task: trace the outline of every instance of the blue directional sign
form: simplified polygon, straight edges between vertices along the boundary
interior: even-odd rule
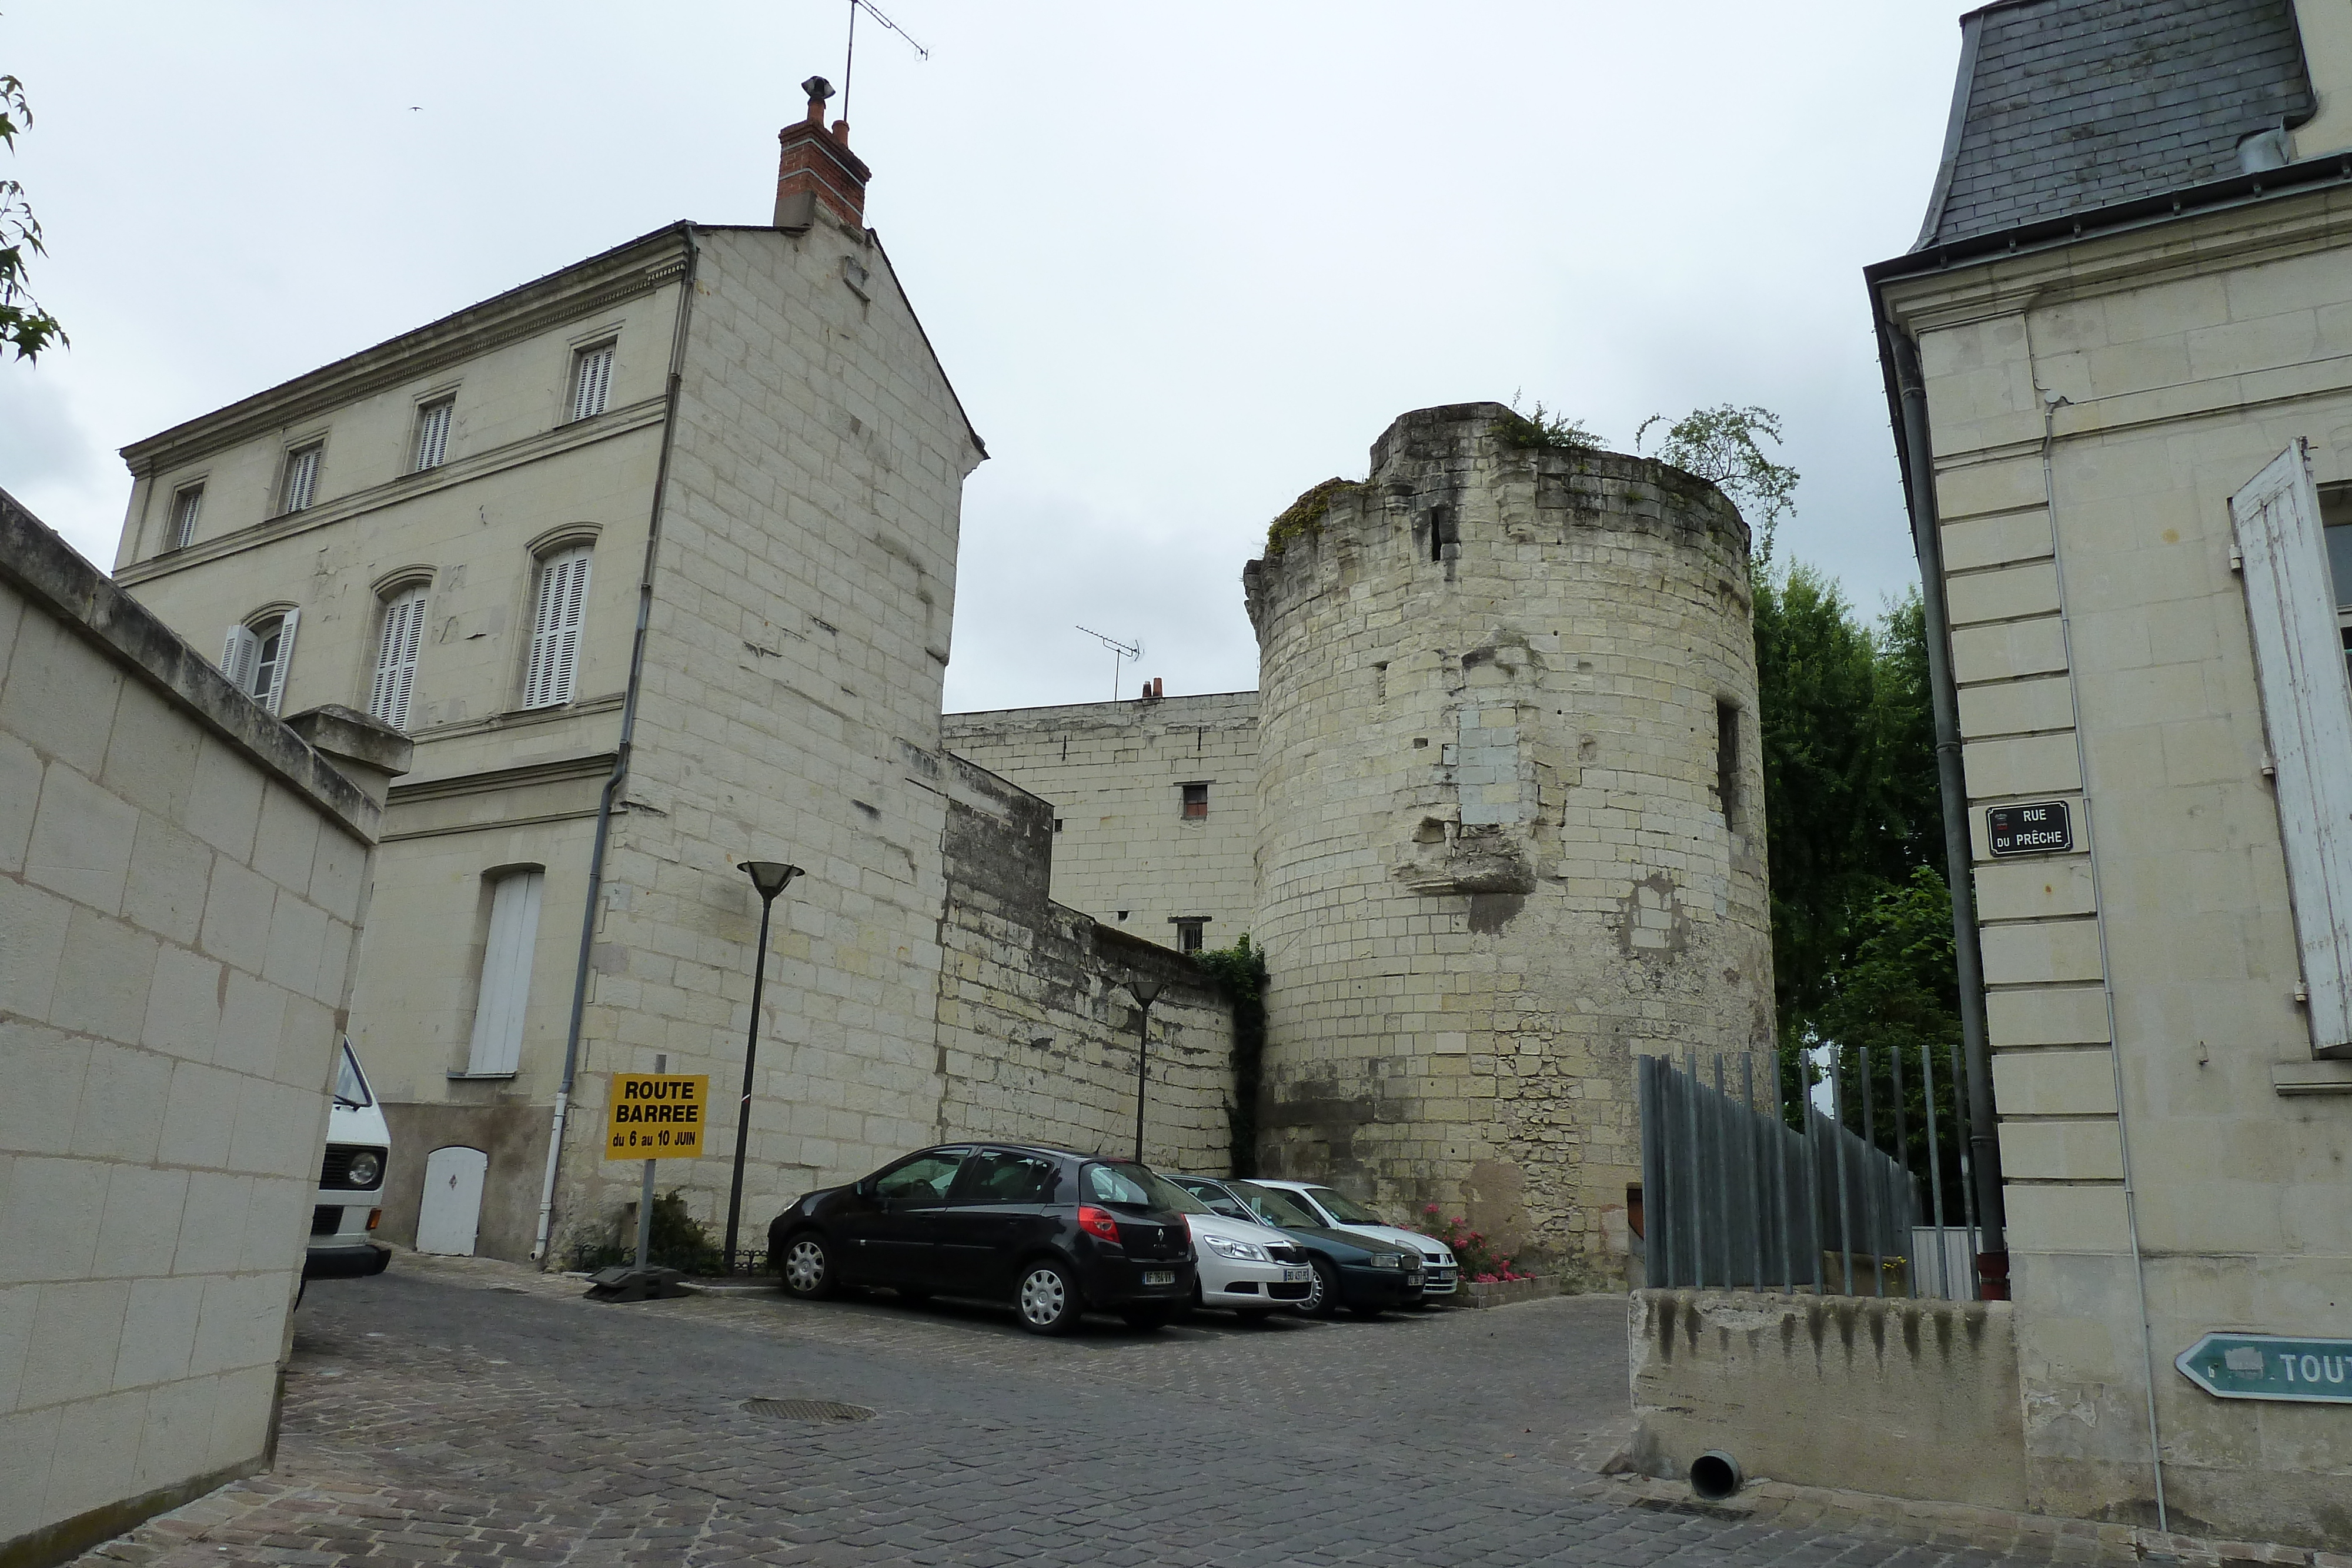
[[[2352,1403],[2352,1340],[2306,1338],[2246,1333],[2210,1333],[2175,1359],[2177,1368],[2192,1382],[2217,1397],[2285,1401]]]

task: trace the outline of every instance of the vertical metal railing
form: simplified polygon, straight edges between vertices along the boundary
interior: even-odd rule
[[[1949,1047],[1815,1048],[1790,1062],[1764,1053],[1717,1053],[1704,1066],[1697,1051],[1638,1059],[1647,1284],[1654,1286],[1951,1298],[1975,1295],[1976,1218],[1969,1189],[1966,1096],[1937,1092],[1946,1056],[1956,1084],[1959,1063]],[[1958,1181],[1961,1214],[1952,1214],[1945,1188]],[[1769,1095],[1759,1094],[1759,1069],[1769,1082]]]

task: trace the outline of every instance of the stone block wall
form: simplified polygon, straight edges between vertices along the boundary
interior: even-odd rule
[[[2026,1507],[2018,1354],[2011,1304],[1643,1290],[1629,1300],[1628,1334],[1636,1436],[1626,1458],[1642,1473],[1679,1479],[1704,1451],[1729,1452],[1748,1478],[2011,1510]]]
[[[1250,928],[1255,906],[1257,693],[1244,692],[950,715],[942,720],[942,745],[1054,803],[1053,899],[1152,943],[1180,946],[1176,921],[1203,917],[1203,945],[1228,947]],[[1183,815],[1183,785],[1200,784],[1206,793],[1204,816]]]
[[[1632,1059],[1637,1051],[1768,1050],[1774,1032],[1746,526],[1714,487],[1655,463],[1605,453],[1513,450],[1493,434],[1502,406],[1472,403],[1403,415],[1375,447],[1366,482],[1322,486],[1282,524],[1285,549],[1244,575],[1261,649],[1258,937],[1271,966],[1261,1165],[1275,1174],[1323,1176],[1393,1209],[1435,1201],[1533,1257],[1605,1279],[1622,1276],[1624,1187],[1640,1177]]]
[[[941,1074],[940,1136],[1013,1139],[1128,1155],[1134,1148],[1138,1009],[1122,983],[1133,975],[1166,988],[1150,1009],[1143,1157],[1159,1168],[1213,1175],[1231,1171],[1231,1113],[1235,1100],[1231,1008],[1207,976],[1185,956],[1048,900],[1044,874],[1051,850],[1053,805],[952,756],[943,768],[950,793],[945,844],[949,902],[939,1015]]]
[[[260,1464],[313,1204],[383,779],[406,763],[407,743],[347,715],[375,750],[372,796],[284,724],[268,716],[48,530],[0,493],[0,1558],[50,1562]]]

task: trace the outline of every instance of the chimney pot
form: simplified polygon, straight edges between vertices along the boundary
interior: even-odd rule
[[[813,76],[801,85],[808,95],[807,118],[780,131],[781,157],[773,226],[803,233],[813,220],[814,207],[822,206],[849,227],[863,228],[863,204],[870,171],[847,147],[848,122],[837,120],[828,132],[824,121],[825,103],[835,93],[832,85],[821,76]]]
[[[832,133],[835,139],[845,147],[849,141],[849,125],[845,120],[835,120],[832,127]]]

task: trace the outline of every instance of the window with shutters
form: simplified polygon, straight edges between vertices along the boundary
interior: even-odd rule
[[[542,559],[540,566],[531,638],[525,674],[522,707],[533,708],[562,705],[572,700],[592,554],[590,547],[581,546],[556,551]]]
[[[1206,917],[1175,917],[1174,922],[1177,927],[1180,951],[1189,954],[1200,952],[1204,948]]]
[[[2287,881],[2304,981],[2306,1019],[2315,1056],[2352,1052],[2352,677],[2344,657],[2342,596],[2331,580],[2331,555],[2344,548],[2327,536],[2305,443],[2298,440],[2229,501],[2272,769]]]
[[[571,418],[575,421],[594,417],[606,412],[615,345],[608,341],[578,351],[574,359]]]
[[[419,407],[412,471],[424,471],[439,466],[446,461],[448,437],[454,408],[454,397],[444,397]]]
[[[1204,819],[1208,814],[1208,783],[1187,783],[1181,785],[1181,815],[1186,819]]]
[[[383,601],[375,668],[368,711],[380,721],[397,729],[406,729],[415,683],[415,668],[428,592],[423,584],[415,584],[396,591]]]
[[[467,1066],[461,1077],[507,1077],[517,1072],[525,1024],[544,877],[541,868],[509,870],[490,881],[490,906],[488,936],[483,953]]]
[[[289,514],[307,509],[315,501],[323,443],[313,444],[291,450],[287,454],[280,494],[279,513]]]
[[[194,542],[204,495],[204,486],[199,483],[182,487],[173,493],[167,528],[165,550],[178,550],[187,547]]]
[[[271,714],[280,713],[299,611],[289,610],[267,615],[229,629],[220,665],[231,683]]]

